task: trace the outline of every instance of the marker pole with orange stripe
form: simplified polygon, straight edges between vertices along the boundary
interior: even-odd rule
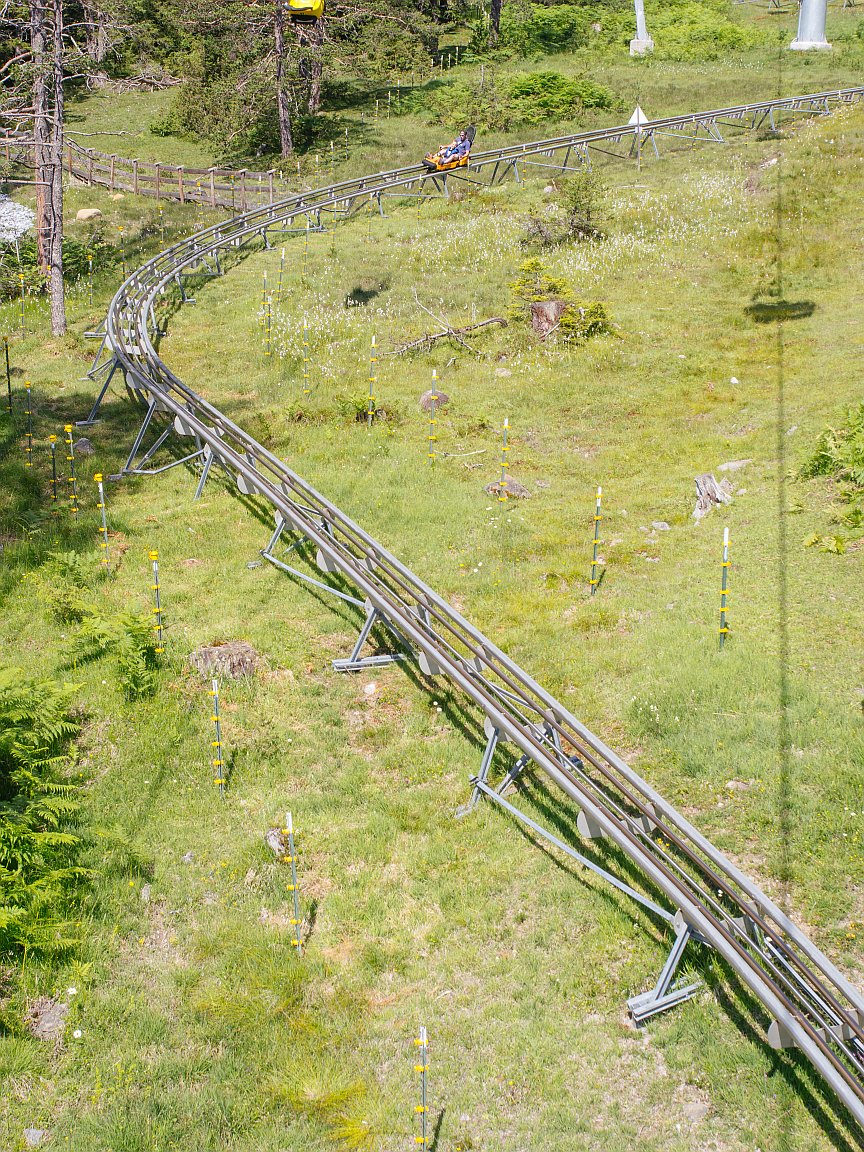
[[[70,503],[70,512],[77,518],[78,512],[77,489],[77,483],[75,474],[74,457],[74,450],[72,438],[73,425],[67,424],[63,426],[66,434],[66,443],[68,471],[69,474],[67,478],[69,486],[68,494]]]
[[[95,473],[94,480],[98,486],[99,500],[97,506],[101,513],[101,538],[99,544],[100,549],[102,552],[101,563],[107,573],[109,569],[108,535],[105,498],[102,473]]]
[[[163,625],[161,607],[161,591],[159,571],[158,550],[151,550],[148,555],[152,565],[152,581],[151,588],[154,592],[155,605],[152,611],[155,619],[153,630],[156,635],[156,643],[155,652],[160,655],[164,653],[163,630]]]
[[[214,737],[211,743],[213,754],[211,761],[213,772],[213,782],[219,786],[220,796],[224,797],[225,788],[224,762],[221,735],[221,727],[219,701],[219,686],[217,678],[212,678],[210,696],[212,700],[211,720],[214,726]]]
[[[25,381],[25,415],[27,419],[25,447],[25,468],[32,468],[33,436],[31,385],[29,381]]]
[[[598,485],[596,500],[596,504],[594,520],[593,555],[591,577],[590,581],[591,597],[595,595],[599,582],[597,574],[598,560],[598,551],[600,540],[600,524],[602,517],[601,513],[602,487]]]
[[[429,440],[428,457],[431,465],[434,465],[436,458],[436,451],[435,446],[438,440],[437,433],[437,413],[439,398],[437,376],[437,370],[433,369],[432,376],[432,387],[430,401],[430,412],[428,442]]]
[[[728,577],[730,564],[729,557],[729,529],[724,527],[722,572],[721,579],[721,594],[719,640],[719,648],[723,648],[726,637],[729,632],[727,613],[728,603]]]
[[[421,1101],[419,1105],[415,1106],[415,1112],[420,1116],[421,1128],[421,1134],[414,1137],[415,1143],[425,1148],[428,1144],[427,1126],[428,1116],[427,1078],[428,1068],[428,1047],[427,1032],[425,1026],[421,1026],[419,1030],[419,1037],[413,1042],[419,1050],[419,1063],[415,1064],[415,1071],[420,1074],[420,1089]]]
[[[288,887],[293,899],[293,917],[290,921],[292,928],[292,944],[296,949],[298,956],[302,956],[302,944],[300,927],[302,923],[299,904],[299,889],[297,873],[297,856],[295,846],[295,831],[291,812],[286,812],[286,827],[284,831],[288,841],[288,856],[283,858],[284,862],[289,862],[291,870],[291,882]]]

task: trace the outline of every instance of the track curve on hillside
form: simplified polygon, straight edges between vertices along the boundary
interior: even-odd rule
[[[677,948],[692,938],[715,949],[737,979],[761,1003],[772,1046],[800,1048],[860,1128],[864,1131],[864,997],[778,906],[610,748],[422,580],[289,467],[174,374],[159,357],[157,313],[164,298],[178,288],[183,300],[193,279],[221,273],[220,254],[246,244],[268,243],[274,233],[321,223],[322,216],[347,217],[370,197],[447,189],[417,165],[303,193],[212,226],[167,249],[128,277],[109,305],[103,341],[105,357],[91,375],[123,373],[130,397],[148,412],[144,424],[192,440],[207,470],[213,462],[233,475],[240,491],[271,505],[278,528],[297,533],[315,547],[320,571],[340,574],[357,589],[369,623],[378,619],[400,638],[427,676],[445,675],[483,714],[487,735],[513,745],[522,764],[531,763],[579,807],[579,831],[592,838],[605,839],[637,867],[659,902],[643,899],[642,904],[674,929]],[[665,134],[717,140],[720,125],[758,126],[780,114],[814,114],[863,97],[863,87],[711,111],[510,147],[473,156],[467,178],[493,183],[528,163],[567,171],[571,157],[585,164],[592,148],[604,151],[628,142],[641,146]],[[474,784],[485,795],[497,797],[484,778]],[[126,469],[133,473],[140,434]]]

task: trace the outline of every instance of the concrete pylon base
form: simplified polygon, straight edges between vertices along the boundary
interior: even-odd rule
[[[651,38],[643,39],[636,38],[630,41],[630,56],[641,55],[653,51],[654,43]]]
[[[829,50],[833,47],[828,41],[801,41],[796,39],[789,46],[790,50],[800,51],[817,50]]]

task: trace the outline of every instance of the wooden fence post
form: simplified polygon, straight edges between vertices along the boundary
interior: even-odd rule
[[[137,195],[139,191],[138,170],[138,166],[139,162],[137,158],[132,161],[133,179],[133,192]]]
[[[183,174],[184,166],[180,165],[177,169],[178,174],[179,194],[180,203],[185,205],[185,195],[183,179]]]
[[[241,211],[247,211],[246,192],[246,177],[247,171],[245,168],[240,170],[239,174],[241,178]]]
[[[208,171],[209,171],[210,203],[212,209],[216,207],[215,188],[215,168],[211,166]]]
[[[93,166],[94,160],[92,150],[88,149],[87,151],[88,159],[88,185],[93,186]]]
[[[155,181],[156,197],[158,202],[160,197],[161,185],[161,166],[159,162],[154,163],[155,177]]]
[[[268,175],[269,193],[269,203],[272,205],[274,201],[274,170],[269,170],[267,174]]]
[[[115,189],[115,165],[117,157],[116,154],[112,154],[110,158],[110,174],[109,191],[113,193]]]

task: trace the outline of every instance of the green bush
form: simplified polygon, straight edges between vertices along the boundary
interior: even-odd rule
[[[864,402],[848,412],[846,422],[838,428],[828,427],[820,434],[814,454],[801,470],[800,475],[804,478],[827,476],[850,483],[857,489],[864,489]]]
[[[457,81],[441,85],[431,94],[415,93],[405,101],[407,107],[414,111],[431,114],[432,120],[453,129],[470,122],[481,128],[504,130],[521,124],[536,125],[548,120],[574,120],[586,109],[613,109],[622,105],[610,88],[587,78],[570,79],[554,71],[542,71],[534,73],[520,73],[501,83],[490,76],[484,76],[483,84]]]
[[[76,942],[69,919],[76,883],[87,874],[76,862],[80,841],[67,830],[79,807],[75,797],[76,786],[63,779],[63,772],[70,764],[69,745],[78,728],[68,713],[73,687],[27,677],[21,669],[4,667],[0,669],[0,952],[27,950],[49,953],[65,950]]]
[[[559,323],[558,332],[565,342],[580,343],[594,336],[610,332],[612,327],[605,306],[599,302],[578,301],[573,299],[572,291],[566,280],[549,272],[541,260],[535,257],[521,263],[516,280],[510,283],[511,301],[509,312],[510,318],[517,321],[530,321],[532,303],[554,300],[563,302],[566,306]]]
[[[24,276],[25,291],[30,294],[43,292],[46,286],[45,275],[39,266],[36,239],[26,238],[19,241],[17,251],[14,244],[0,244],[0,299],[5,300],[17,298],[21,290],[20,275]],[[93,256],[94,272],[113,267],[119,259],[116,249],[104,239],[101,229],[97,227],[86,242],[71,238],[63,239],[63,255],[64,275],[67,283],[83,279],[89,274],[88,257]]]

